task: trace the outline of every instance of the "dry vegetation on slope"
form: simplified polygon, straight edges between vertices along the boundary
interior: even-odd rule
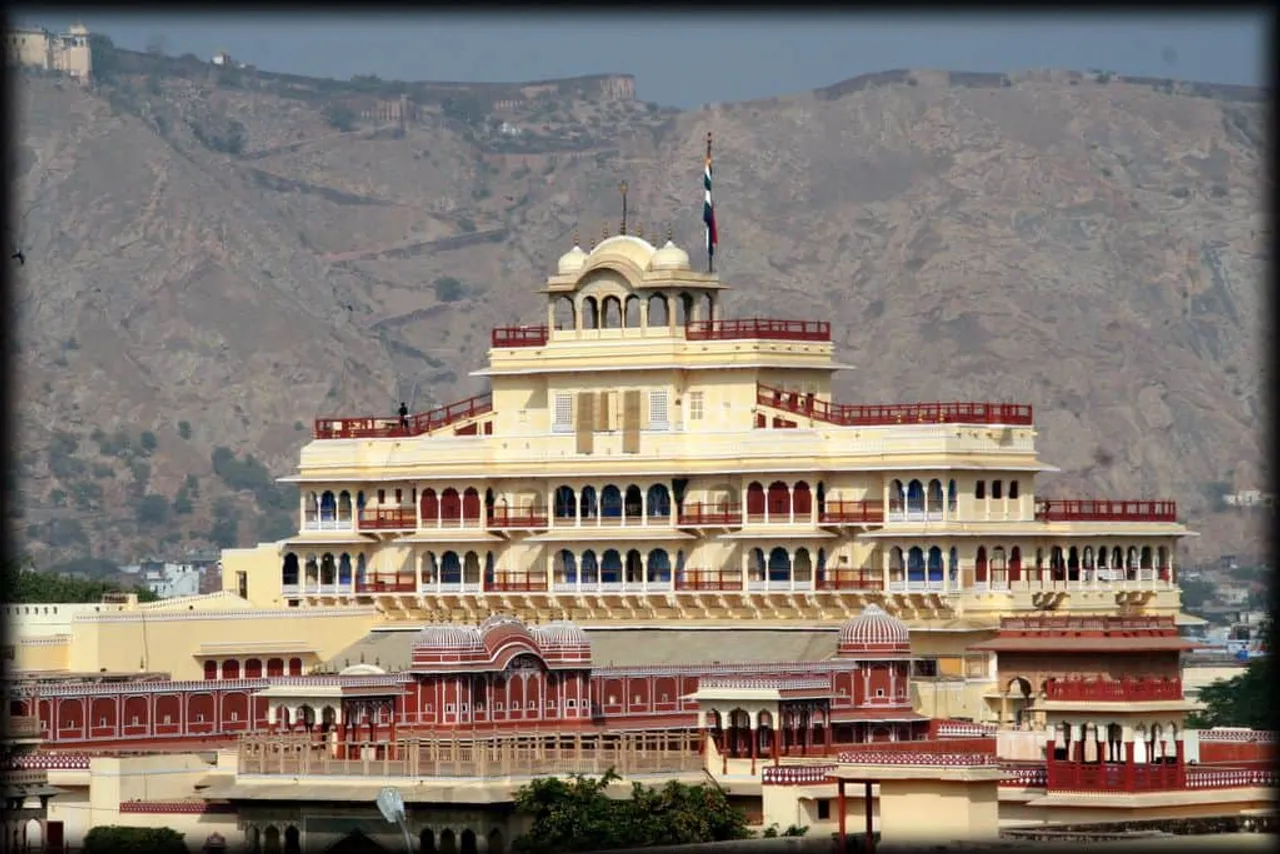
[[[29,259],[20,276],[19,534],[50,560],[88,553],[124,559],[215,539],[245,543],[280,531],[298,505],[254,464],[212,455],[219,446],[256,457],[276,476],[290,471],[314,415],[389,411],[416,387],[416,408],[476,393],[491,325],[541,319],[536,287],[579,227],[584,239],[616,223],[618,179],[630,180],[633,217],[693,248],[701,243],[698,178],[705,132],[716,132],[722,275],[735,288],[730,313],[830,318],[844,359],[859,367],[838,380],[842,400],[1011,399],[1035,404],[1045,457],[1064,471],[1045,482],[1050,494],[1177,498],[1202,537],[1187,544],[1194,557],[1259,548],[1260,521],[1221,509],[1222,492],[1263,486],[1262,449],[1263,107],[1248,94],[1075,74],[977,75],[898,71],[795,96],[680,113],[569,86],[492,110],[494,95],[423,99],[404,123],[356,116],[389,100],[215,76],[206,72],[119,74],[90,93],[42,76],[22,79],[15,169],[21,177],[18,238]]]

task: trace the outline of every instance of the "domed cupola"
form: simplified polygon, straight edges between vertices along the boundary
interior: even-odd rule
[[[476,653],[485,654],[485,648],[479,631],[472,627],[449,624],[429,625],[421,630],[414,639],[413,647],[423,652],[435,654],[449,654],[468,655]]]
[[[575,244],[571,250],[560,257],[558,264],[558,273],[561,275],[570,275],[578,273],[584,266],[588,258],[588,254],[582,250],[575,240]]]
[[[573,622],[565,621],[554,621],[543,625],[534,626],[532,632],[541,651],[551,657],[580,659],[585,658],[590,659],[591,643],[587,633]]]
[[[861,657],[904,657],[910,655],[909,628],[903,621],[890,615],[877,605],[872,604],[865,607],[862,613],[844,623],[839,632],[837,654]]]
[[[689,269],[690,261],[688,253],[681,249],[668,239],[664,246],[654,252],[650,264],[650,269],[654,271],[666,271],[685,270]]]

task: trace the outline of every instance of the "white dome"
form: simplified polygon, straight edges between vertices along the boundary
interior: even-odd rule
[[[415,638],[414,647],[433,652],[456,652],[460,653],[485,652],[479,631],[471,627],[448,624],[446,625],[431,625],[421,630]]]
[[[585,631],[575,624],[568,621],[554,621],[546,624],[533,627],[533,633],[540,647],[547,650],[556,650],[586,648],[590,650],[590,641]]]
[[[690,264],[689,254],[677,246],[669,239],[664,246],[653,254],[650,265],[652,270],[675,270],[688,269]]]
[[[909,629],[904,622],[890,615],[877,605],[872,604],[865,607],[858,616],[847,621],[841,628],[839,634],[839,645],[841,649],[848,648],[869,649],[885,651],[889,648],[894,647],[909,649]]]
[[[588,256],[579,246],[575,245],[570,251],[561,256],[558,262],[558,270],[559,274],[564,275],[572,274],[578,272],[584,266]]]

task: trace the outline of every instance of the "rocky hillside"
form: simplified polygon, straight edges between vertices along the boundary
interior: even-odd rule
[[[13,167],[21,182],[14,239],[28,259],[19,272],[19,334],[11,344],[20,366],[17,534],[45,564],[87,554],[125,559],[217,542],[246,544],[288,530],[297,497],[268,479],[289,471],[316,415],[386,411],[413,394],[416,410],[482,390],[466,373],[483,362],[491,325],[542,319],[536,288],[580,228],[584,239],[616,226],[619,180],[629,180],[632,220],[696,249],[701,240],[699,175],[704,134],[715,132],[722,274],[735,289],[731,314],[830,318],[844,359],[860,369],[841,375],[839,393],[848,402],[1006,398],[1036,405],[1045,458],[1064,470],[1044,484],[1049,494],[1176,498],[1203,536],[1188,543],[1189,557],[1260,550],[1261,520],[1224,509],[1223,493],[1264,486],[1262,431],[1264,186],[1262,94],[1249,90],[1063,73],[1010,76],[893,71],[794,96],[679,113],[632,100],[628,85],[542,85],[500,93],[465,90],[425,95],[402,84],[282,80],[248,70],[148,68],[121,63],[90,92],[50,77],[27,76],[18,83],[21,118]]]

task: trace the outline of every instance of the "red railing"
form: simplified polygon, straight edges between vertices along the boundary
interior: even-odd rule
[[[851,569],[839,570],[825,569],[819,571],[815,584],[815,589],[824,591],[841,590],[882,590],[884,585],[883,575],[880,571],[863,569]]]
[[[414,435],[430,432],[463,420],[488,413],[492,411],[492,393],[484,393],[467,399],[412,416],[410,420],[410,429],[414,431]]]
[[[1175,501],[1162,500],[1154,501],[1072,500],[1043,499],[1036,502],[1035,518],[1040,521],[1090,521],[1177,522],[1177,506]]]
[[[319,439],[382,438],[404,437],[422,435],[471,417],[485,414],[492,411],[491,393],[484,393],[461,401],[407,417],[407,427],[402,424],[399,418],[368,417],[315,419],[314,438]]]
[[[495,508],[489,516],[488,527],[493,528],[543,528],[548,527],[548,516],[546,512],[535,508],[512,510],[508,508]]]
[[[1010,786],[1044,787],[1051,790],[1087,792],[1110,791],[1136,792],[1147,791],[1168,791],[1257,787],[1275,787],[1277,780],[1275,768],[1217,768],[1200,765],[1179,766],[1175,763],[1133,763],[1131,777],[1127,772],[1127,766],[1121,763],[1081,763],[1055,760],[1052,764],[1003,762],[1001,785]]]
[[[384,530],[415,529],[417,525],[417,518],[416,511],[412,508],[391,508],[387,509],[364,509],[359,512],[358,523],[358,528],[368,530]]]
[[[740,591],[742,587],[742,575],[741,570],[732,569],[722,570],[700,569],[686,569],[675,574],[674,587],[676,591]]]
[[[867,500],[863,501],[845,500],[826,500],[819,514],[819,524],[869,523],[882,523],[885,518],[884,502],[880,500]]]
[[[685,502],[683,506],[678,508],[678,526],[736,526],[742,524],[742,514],[740,505],[724,503]]]
[[[416,583],[413,577],[395,576],[375,576],[356,581],[355,588],[356,593],[383,593],[416,592]]]
[[[517,573],[497,572],[485,585],[486,591],[503,592],[546,592],[548,588],[547,577],[545,573]]]
[[[981,737],[937,739],[921,739],[893,742],[866,742],[849,745],[842,747],[844,754],[853,755],[862,753],[927,754],[966,754],[983,755],[995,753],[997,745],[995,736]]]
[[[913,423],[944,423],[1010,425],[1032,425],[1034,411],[1030,405],[1017,404],[965,402],[876,405],[839,404],[819,399],[812,395],[788,391],[758,383],[757,403],[841,426],[871,426]]]
[[[1047,680],[1045,688],[1047,700],[1074,701],[1138,701],[1183,700],[1183,687],[1180,679],[1133,679],[1123,678],[1118,680],[1085,679]]]
[[[519,326],[497,327],[492,330],[491,339],[492,348],[508,347],[507,348],[543,346],[549,341],[548,327],[544,325],[536,326]]]
[[[830,324],[824,321],[799,321],[757,318],[703,321],[690,321],[685,325],[686,340],[709,340],[754,339],[826,342],[831,341]]]

